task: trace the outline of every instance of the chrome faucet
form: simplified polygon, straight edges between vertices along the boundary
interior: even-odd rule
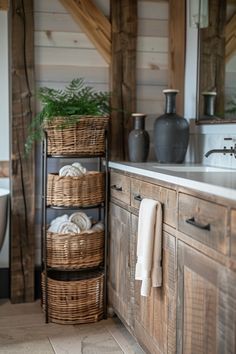
[[[205,155],[205,157],[207,157],[212,154],[215,153],[223,153],[224,155],[227,154],[231,154],[229,155],[233,156],[233,154],[236,159],[236,143],[233,147],[232,145],[228,150],[224,145],[224,148],[222,149],[213,149],[208,151]]]

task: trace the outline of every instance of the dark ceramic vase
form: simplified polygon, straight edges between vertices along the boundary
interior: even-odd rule
[[[166,97],[165,114],[157,118],[154,125],[154,144],[155,154],[158,161],[162,163],[180,163],[184,161],[185,155],[187,150],[189,138],[189,126],[188,121],[184,118],[176,114],[175,100],[178,90],[169,90],[162,90]]]
[[[147,159],[149,151],[149,135],[145,129],[145,119],[146,115],[141,113],[133,113],[132,115],[134,122],[134,128],[130,133],[128,139],[129,160],[132,162],[145,162]]]
[[[215,92],[202,92],[202,93],[204,100],[204,113],[203,111],[204,118],[209,119],[215,115],[215,101],[217,93]]]

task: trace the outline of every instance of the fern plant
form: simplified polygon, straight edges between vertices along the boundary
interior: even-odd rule
[[[46,87],[39,88],[38,97],[42,104],[42,109],[33,119],[29,129],[27,140],[25,146],[26,152],[30,151],[35,140],[36,141],[43,140],[43,131],[44,125],[59,116],[65,118],[63,124],[57,127],[59,129],[63,129],[78,122],[81,115],[100,116],[108,115],[110,112],[109,100],[110,102],[110,94],[107,92],[95,92],[93,88],[86,85],[82,78],[74,79],[63,90],[53,89]]]
[[[235,115],[236,113],[236,98],[234,97],[232,97],[228,100],[227,105],[226,113],[233,115]]]

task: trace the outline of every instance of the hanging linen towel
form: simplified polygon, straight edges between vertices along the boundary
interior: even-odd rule
[[[138,231],[137,254],[137,260],[135,274],[135,280],[142,280],[141,291],[141,296],[149,296],[151,287],[160,287],[162,284],[162,269],[161,265],[162,247],[162,207],[160,202],[145,198],[141,201],[139,212]]]

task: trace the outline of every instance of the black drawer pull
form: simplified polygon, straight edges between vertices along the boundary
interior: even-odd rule
[[[139,195],[135,195],[134,198],[134,200],[141,202],[143,198]]]
[[[111,188],[112,189],[118,191],[122,191],[122,187],[117,187],[116,185],[112,185]]]
[[[204,225],[197,222],[196,222],[194,217],[191,218],[186,220],[186,223],[190,224],[200,229],[210,231],[210,224],[208,224]]]

